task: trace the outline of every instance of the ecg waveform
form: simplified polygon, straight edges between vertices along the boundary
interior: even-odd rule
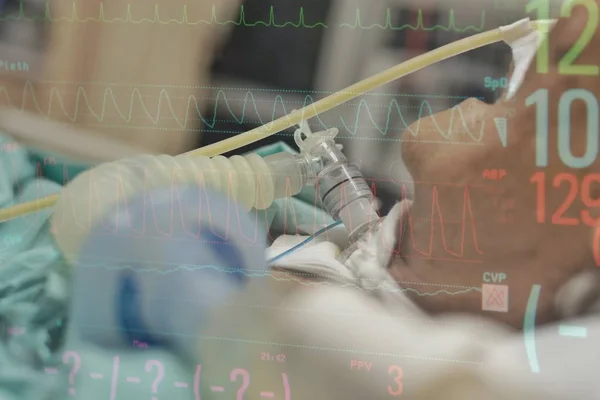
[[[149,186],[148,174],[146,174],[143,190],[143,215],[141,227],[133,227],[130,223],[125,230],[133,235],[145,235],[151,223],[155,224],[151,232],[158,232],[161,237],[171,237],[175,224],[182,223],[184,233],[200,240],[202,228],[196,222],[202,219],[210,222],[209,227],[213,236],[225,240],[229,238],[231,229],[238,229],[241,238],[249,244],[256,244],[261,231],[260,226],[268,226],[269,221],[266,212],[254,210],[250,214],[254,221],[253,237],[244,234],[240,228],[240,215],[248,212],[234,201],[233,180],[227,185],[228,211],[224,226],[219,226],[220,235],[216,234],[210,214],[210,204],[203,209],[208,215],[202,216],[201,211],[197,219],[191,222],[194,228],[186,227],[184,221],[178,216],[185,215],[177,184],[172,181],[170,210],[159,209],[161,213],[170,212],[171,218],[168,226],[157,227],[155,203],[152,190]],[[413,220],[409,213],[408,226],[414,249],[422,256],[433,257],[434,249],[434,238],[441,238],[444,252],[457,259],[464,259],[467,231],[467,227],[471,230],[474,249],[479,255],[483,254],[478,245],[475,221],[471,206],[469,188],[464,188],[463,208],[460,222],[461,226],[460,247],[452,250],[447,244],[445,226],[446,222],[439,205],[437,186],[434,185],[432,195],[432,209],[430,219],[430,243],[425,250],[421,249],[414,243]],[[91,223],[88,216],[93,207],[99,207],[95,199],[100,197],[99,193],[110,189],[103,185],[99,186],[94,183],[92,174],[90,178],[89,209],[84,211],[84,215],[78,215],[71,205],[71,215],[81,232],[87,232]],[[291,199],[290,185],[285,198],[279,200],[278,205],[284,216],[284,231],[291,231],[289,223],[295,226],[299,216]],[[312,222],[315,229],[327,224],[323,214],[316,211],[320,206],[320,190],[317,182]],[[119,190],[119,185],[115,185],[115,205],[129,215],[127,199]],[[106,234],[115,233],[119,230],[104,223],[101,227],[106,230]],[[204,193],[206,187],[199,184],[199,198],[209,200]],[[69,190],[65,190],[62,195],[68,205],[72,195]],[[61,232],[63,221],[55,221],[56,232]],[[257,196],[263,194],[261,181],[258,179]],[[345,189],[340,200],[342,205],[347,202]],[[106,217],[103,221],[116,221],[117,208],[114,217]],[[80,232],[62,232],[66,234],[79,234]],[[270,240],[277,239],[268,233]],[[352,229],[352,221],[347,228]],[[193,207],[187,203],[185,207]],[[199,182],[204,181],[199,176]],[[288,215],[292,221],[288,222]],[[297,230],[296,234],[303,234]]]
[[[299,14],[297,22],[291,21],[282,22],[277,20],[274,6],[269,7],[269,19],[265,21],[247,21],[244,6],[240,6],[239,16],[237,20],[227,19],[222,21],[218,18],[215,5],[213,5],[210,19],[198,19],[191,16],[186,5],[183,6],[181,19],[170,18],[166,19],[161,18],[158,3],[154,7],[154,15],[150,18],[145,17],[139,18],[134,18],[131,4],[127,5],[125,15],[111,18],[107,16],[102,2],[99,8],[98,16],[82,18],[78,16],[78,11],[74,2],[70,16],[52,16],[50,4],[46,3],[44,15],[31,16],[25,15],[23,3],[21,3],[18,14],[0,17],[0,21],[15,20],[58,22],[78,22],[128,23],[137,24],[148,23],[152,24],[211,25],[230,25],[250,27],[261,26],[279,28],[331,28],[323,22],[306,23],[305,7],[299,7]],[[458,28],[454,9],[450,10],[447,25],[424,26],[422,10],[418,10],[416,25],[406,24],[398,26],[394,26],[391,9],[387,8],[384,23],[364,24],[360,9],[356,8],[355,19],[352,23],[342,23],[338,27],[344,27],[369,30],[375,28],[389,30],[405,30],[405,29],[430,31],[437,30],[462,32],[475,31],[479,32],[484,29],[486,18],[485,11],[481,12],[480,26],[470,25]]]
[[[124,124],[135,123],[138,127],[141,119],[150,122],[145,128],[151,129],[164,118],[174,122],[182,130],[196,130],[197,122],[201,124],[200,129],[213,130],[218,122],[223,122],[217,116],[228,113],[232,119],[227,121],[239,124],[264,124],[271,122],[279,115],[278,110],[282,110],[284,115],[299,107],[296,101],[286,107],[286,103],[282,95],[274,95],[272,103],[272,113],[267,117],[261,116],[255,97],[251,91],[245,91],[242,103],[242,111],[237,115],[231,104],[241,98],[229,99],[224,90],[217,90],[211,116],[209,111],[204,116],[201,110],[202,102],[195,96],[189,94],[183,117],[178,117],[173,102],[177,98],[162,87],[157,95],[144,95],[138,87],[133,87],[127,101],[128,106],[120,105],[112,87],[106,88],[102,94],[101,107],[92,107],[93,102],[82,85],[77,86],[73,110],[68,111],[59,88],[53,85],[50,89],[46,108],[41,105],[32,82],[26,82],[23,89],[20,105],[11,99],[5,87],[0,87],[0,105],[4,100],[9,107],[29,111],[28,103],[30,99],[34,111],[46,118],[51,118],[52,112],[56,111],[72,123],[76,123],[81,115],[90,115],[99,123],[115,127],[114,118]],[[448,126],[442,126],[432,117],[435,113],[429,101],[425,100],[420,104],[415,128],[410,128],[402,112],[402,107],[396,99],[391,99],[387,105],[377,106],[362,99],[356,102],[347,103],[344,107],[352,107],[356,109],[356,116],[352,122],[340,117],[340,125],[333,126],[325,124],[319,116],[313,118],[312,128],[325,130],[334,126],[345,130],[356,139],[361,129],[374,127],[383,136],[399,131],[408,130],[414,138],[421,132],[421,118],[430,116],[443,142],[464,143],[453,140],[453,134],[460,133],[463,138],[465,133],[472,140],[471,144],[479,144],[483,139],[486,121],[482,121],[478,131],[471,132],[467,126],[467,122],[459,105],[453,107]],[[385,122],[378,122],[370,110],[375,107],[387,107]],[[309,106],[316,102],[312,96],[306,95],[300,107]],[[401,123],[398,128],[392,122],[396,114]],[[151,101],[157,104],[154,112],[148,104]],[[117,124],[116,127],[133,127]],[[247,117],[252,112],[252,117]]]
[[[385,24],[377,24],[364,25],[361,19],[360,10],[356,10],[355,20],[353,24],[343,23],[339,26],[341,27],[358,28],[368,30],[376,28],[387,30],[403,30],[407,29],[414,30],[432,31],[437,30],[461,32],[462,33],[472,31],[479,32],[484,29],[486,17],[485,11],[481,11],[480,26],[470,25],[461,28],[457,26],[454,8],[449,11],[448,24],[446,26],[438,24],[428,27],[424,26],[423,19],[423,14],[421,9],[418,10],[417,22],[416,25],[405,24],[398,26],[393,26],[391,11],[388,7],[386,11]]]

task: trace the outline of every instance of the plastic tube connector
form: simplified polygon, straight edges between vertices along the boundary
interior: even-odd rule
[[[218,192],[226,194],[248,209],[268,209],[276,198],[296,195],[301,189],[306,179],[300,175],[306,166],[292,154],[271,156],[264,159],[255,153],[245,156],[222,157],[191,157],[183,155],[174,157],[166,155],[155,156],[147,155],[101,165],[77,176],[72,182],[65,187],[56,205],[51,221],[51,227],[58,246],[69,261],[75,260],[88,232],[101,220],[105,218],[105,214],[117,204],[127,208],[127,200],[142,192],[160,188],[184,185],[206,186]],[[148,206],[150,213],[152,205],[150,200]],[[278,168],[280,173],[274,173],[274,168]]]
[[[277,199],[282,198],[286,198],[294,196],[300,192],[304,186],[312,182],[316,176],[316,172],[313,169],[314,164],[304,157],[292,153],[284,152],[274,154],[264,157],[264,161],[270,166],[272,173],[272,178],[274,186],[274,197]]]
[[[313,134],[307,122],[302,122],[299,129],[295,133],[294,138],[306,160],[318,160],[318,165],[313,168],[318,171],[316,178],[316,184],[323,206],[333,219],[343,221],[349,236],[350,241],[356,240],[369,227],[378,222],[380,218],[372,201],[373,194],[358,167],[350,163],[342,152],[340,145],[336,144],[334,139],[338,133],[338,129],[331,129]]]

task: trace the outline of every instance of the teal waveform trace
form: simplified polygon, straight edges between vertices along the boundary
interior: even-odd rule
[[[188,96],[184,117],[178,117],[167,90],[163,88],[159,91],[156,114],[151,113],[139,88],[133,87],[129,100],[129,111],[125,112],[119,106],[112,87],[104,89],[101,110],[95,112],[85,88],[81,85],[77,87],[74,103],[74,110],[71,114],[67,111],[59,89],[54,86],[49,90],[48,111],[43,110],[36,96],[33,83],[28,81],[24,86],[21,105],[16,105],[11,99],[5,87],[0,88],[0,94],[4,94],[10,107],[26,110],[27,98],[31,99],[35,110],[44,117],[50,118],[53,108],[53,104],[57,103],[63,116],[72,123],[77,122],[79,116],[85,109],[100,124],[107,118],[107,110],[111,104],[121,120],[128,124],[134,121],[135,104],[140,105],[142,112],[152,125],[158,125],[165,108],[172,116],[172,120],[183,130],[195,127],[193,123],[196,119],[212,130],[219,120],[217,118],[220,105],[223,104],[234,122],[241,125],[247,123],[256,123],[256,119],[247,119],[246,114],[252,111],[262,126],[278,118],[278,107],[285,116],[294,109],[302,108],[315,103],[315,99],[309,95],[305,96],[301,105],[295,104],[291,107],[286,107],[285,101],[282,95],[275,95],[271,114],[267,120],[261,117],[255,97],[251,91],[246,92],[243,101],[241,116],[238,117],[232,108],[225,92],[220,89],[216,94],[211,118],[204,117],[198,99],[192,95]],[[400,104],[394,98],[389,103],[385,122],[382,127],[378,125],[371,111],[372,106],[364,98],[344,107],[357,106],[356,118],[353,124],[348,123],[344,118],[340,116],[340,126],[356,137],[361,129],[360,116],[364,110],[367,114],[367,119],[383,137],[390,134],[392,114],[397,113],[404,126],[399,129],[407,129],[414,138],[419,135],[422,116],[431,116],[438,131],[444,140],[451,141],[454,126],[458,120],[462,121],[462,132],[466,132],[474,143],[481,143],[484,135],[485,124],[482,120],[479,132],[471,132],[468,128],[460,105],[453,106],[449,126],[447,131],[439,125],[433,116],[435,113],[429,102],[425,99],[420,105],[415,129],[410,129],[402,113]],[[331,128],[317,114],[311,127],[324,130]]]
[[[41,84],[62,85],[68,84],[73,85],[112,86],[117,87],[158,88],[175,89],[224,90],[259,92],[269,92],[294,93],[303,94],[307,93],[329,95],[340,92],[341,93],[353,94],[371,97],[420,97],[424,94],[401,93],[373,92],[360,93],[342,90],[342,91],[309,90],[272,88],[248,87],[235,87],[215,86],[193,85],[176,85],[164,84],[160,85],[154,84],[123,83],[117,82],[85,81],[60,80],[36,81]],[[460,96],[427,94],[427,96],[434,98],[464,100],[473,96]],[[483,101],[485,97],[475,97]]]
[[[154,16],[150,18],[144,18],[134,19],[131,4],[128,4],[124,17],[106,18],[103,2],[100,3],[98,17],[79,18],[75,2],[73,2],[71,16],[52,17],[50,4],[46,2],[44,15],[30,16],[25,15],[23,2],[21,2],[17,15],[0,16],[0,21],[14,20],[55,22],[72,22],[81,23],[88,22],[141,24],[146,23],[168,25],[166,24],[197,25],[201,24],[210,25],[229,25],[249,27],[255,27],[260,26],[278,28],[303,28],[308,29],[331,27],[323,22],[306,23],[305,7],[299,7],[299,14],[297,22],[287,21],[282,23],[276,21],[274,5],[269,7],[269,20],[263,21],[247,22],[244,6],[240,6],[238,21],[230,19],[222,21],[218,19],[215,4],[211,10],[210,20],[190,18],[187,5],[183,6],[181,19],[170,18],[161,20],[158,3],[154,7]],[[369,30],[377,28],[387,30],[406,30],[404,29],[431,31],[437,30],[463,32],[481,32],[484,28],[486,19],[485,10],[481,14],[480,26],[470,25],[458,28],[454,9],[449,10],[448,25],[437,24],[429,27],[424,26],[422,9],[418,10],[416,25],[406,24],[399,26],[393,26],[390,7],[386,11],[385,22],[381,24],[377,23],[363,25],[360,11],[357,7],[354,23],[341,23],[338,28],[349,27],[347,28]]]
[[[373,118],[368,103],[364,100],[360,100],[358,106],[357,117],[353,127],[346,123],[342,116],[340,119],[344,128],[349,131],[351,135],[355,136],[359,130],[360,113],[363,107],[366,109],[367,115],[374,127],[384,136],[388,134],[390,130],[390,125],[392,118],[392,112],[396,110],[405,129],[415,138],[420,132],[421,123],[424,116],[424,111],[426,110],[439,133],[445,140],[450,140],[452,136],[452,130],[457,116],[462,122],[462,126],[467,135],[475,142],[479,143],[482,141],[485,128],[485,121],[482,121],[479,133],[474,133],[469,130],[460,105],[452,107],[449,126],[446,132],[444,130],[435,119],[433,110],[429,102],[425,100],[421,102],[415,124],[415,129],[411,129],[409,123],[407,123],[401,111],[401,106],[394,98],[389,105],[384,126],[381,128]]]

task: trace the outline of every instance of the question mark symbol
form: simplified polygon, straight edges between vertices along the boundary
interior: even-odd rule
[[[73,359],[73,367],[69,374],[69,383],[71,387],[68,390],[70,395],[73,396],[76,394],[75,383],[75,376],[79,370],[81,365],[81,361],[79,356],[76,352],[72,351],[68,351],[63,354],[62,360],[64,364],[69,364],[69,359]]]
[[[159,383],[161,382],[164,377],[164,368],[161,362],[156,360],[148,360],[145,365],[145,371],[150,373],[155,365],[158,371],[157,375],[152,384],[152,390],[153,394],[157,393]],[[151,400],[158,400],[157,396],[153,396]]]

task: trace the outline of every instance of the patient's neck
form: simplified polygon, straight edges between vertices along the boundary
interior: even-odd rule
[[[464,267],[458,263],[447,262],[444,266],[431,262],[414,254],[404,255],[394,255],[389,266],[389,272],[399,286],[405,289],[412,289],[405,292],[407,296],[425,311],[432,314],[438,314],[450,312],[463,312],[481,314],[481,294],[479,290],[481,286],[481,277],[476,273],[465,273]]]
[[[424,251],[427,247],[426,243],[430,243],[430,225],[417,222],[412,223],[412,234],[406,228],[389,265],[389,272],[399,286],[410,290],[405,292],[410,299],[425,311],[433,315],[448,313],[466,313],[488,317],[518,329],[522,328],[523,320],[532,288],[532,281],[538,281],[534,266],[528,267],[529,262],[524,259],[519,263],[509,257],[484,259],[474,251],[465,250],[463,257],[442,257],[439,253]],[[485,306],[484,294],[488,289],[482,285],[497,285],[508,286],[508,311],[489,310],[491,306]],[[547,283],[538,302],[538,315],[535,323],[547,322],[555,319],[553,301],[556,288],[550,287]],[[493,273],[498,282],[492,282],[489,274],[484,277],[485,272]],[[438,249],[442,247],[440,243],[434,242],[433,248]],[[499,275],[504,272],[506,277]],[[520,268],[514,268],[518,263]]]

